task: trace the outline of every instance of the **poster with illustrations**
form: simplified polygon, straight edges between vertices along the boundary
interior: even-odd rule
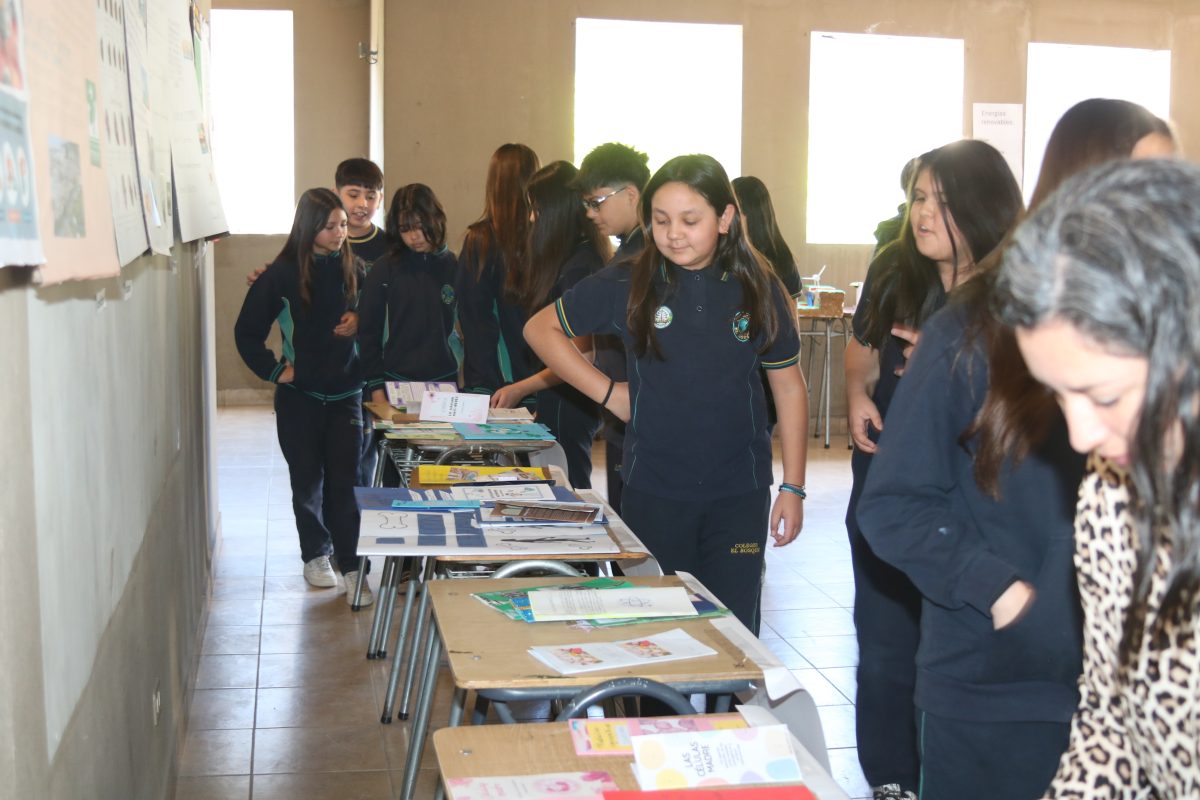
[[[41,264],[44,260],[40,239],[29,121],[29,93],[25,59],[25,30],[21,0],[0,0],[0,266]]]
[[[95,6],[97,45],[100,55],[100,75],[102,158],[107,179],[119,262],[123,267],[145,252],[148,246],[148,237],[141,185],[138,173],[134,139],[135,135],[130,98],[129,58],[125,39],[126,9],[124,0],[98,0]]]
[[[169,82],[169,129],[173,176],[180,236],[184,242],[218,235],[228,230],[217,185],[209,143],[209,122],[206,111],[202,64],[204,26],[196,4],[187,0],[163,0],[168,27],[165,76]]]
[[[120,274],[103,153],[104,113],[100,82],[95,0],[58,0],[53,3],[38,3],[35,12],[26,16],[26,59],[30,98],[30,124],[35,184],[38,188],[37,206],[45,263],[38,269],[39,282],[46,286],[71,280],[111,277]]]
[[[134,146],[142,204],[142,211],[151,249],[155,253],[168,254],[173,240],[173,219],[170,183],[170,154],[165,76],[162,67],[166,36],[164,11],[161,4],[138,0],[125,0],[125,34]]]

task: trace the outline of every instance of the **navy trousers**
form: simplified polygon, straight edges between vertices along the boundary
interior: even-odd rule
[[[360,458],[362,439],[361,393],[338,401],[323,402],[290,387],[280,385],[275,392],[276,423],[280,446],[289,468],[293,507],[303,560],[307,562],[321,555],[333,555],[337,567],[344,573],[358,568],[357,548],[360,516],[353,492]]]
[[[656,496],[626,485],[623,490],[621,516],[656,558],[665,574],[681,571],[690,573],[709,589],[756,635],[759,627],[759,609],[765,545],[768,532],[770,489],[765,487],[745,494],[700,500],[678,500]]]
[[[898,782],[905,790],[916,791],[921,761],[918,752],[914,697],[916,674],[915,660],[920,636],[920,594],[905,575],[876,556],[863,536],[856,519],[856,509],[871,457],[856,449],[852,457],[854,480],[846,518],[855,584],[854,620],[859,650],[857,674],[856,725],[858,756],[864,775],[871,787]]]
[[[922,711],[919,715],[919,728],[921,757],[920,800],[1034,800],[1042,797],[1054,775],[1069,738],[1069,723],[964,721],[935,716]]]

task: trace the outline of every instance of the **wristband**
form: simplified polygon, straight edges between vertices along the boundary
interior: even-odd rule
[[[790,493],[796,495],[802,499],[806,499],[807,494],[805,486],[786,483],[782,483],[778,486],[780,491]]]
[[[607,407],[607,404],[613,392],[615,385],[615,379],[610,378],[610,383],[608,388],[603,398],[599,404],[603,407]]]

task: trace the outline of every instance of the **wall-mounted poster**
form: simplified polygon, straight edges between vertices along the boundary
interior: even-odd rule
[[[123,267],[147,250],[149,241],[135,151],[135,136],[130,97],[129,61],[125,33],[127,14],[124,0],[97,0],[95,8],[97,43],[100,56],[100,95],[102,99],[102,158],[107,179],[119,262]]]
[[[134,130],[134,142],[142,200],[142,209],[152,252],[168,255],[173,241],[173,216],[170,179],[170,152],[166,84],[166,16],[173,12],[162,3],[148,3],[144,0],[125,0],[125,31],[128,56],[131,106]]]
[[[104,167],[105,106],[101,94],[96,13],[91,9],[97,0],[57,0],[52,3],[32,3],[26,19],[26,53],[30,100],[30,120],[40,224],[45,261],[38,273],[42,284],[114,276],[121,272],[114,242],[113,222]]]
[[[0,266],[42,264],[44,257],[39,236],[37,205],[29,122],[29,94],[25,58],[25,27],[20,0],[0,0]]]

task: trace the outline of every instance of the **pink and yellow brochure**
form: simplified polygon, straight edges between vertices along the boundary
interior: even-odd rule
[[[602,793],[619,789],[610,774],[603,771],[591,771],[519,776],[497,776],[466,778],[450,778],[445,784],[450,800],[602,800]]]
[[[735,713],[694,717],[618,718],[569,720],[570,729],[576,754],[583,756],[633,755],[632,737],[644,735],[742,728],[749,727],[741,715]]]
[[[632,741],[635,758],[634,770],[642,790],[800,782],[802,777],[787,727],[783,724],[735,730],[720,730],[659,734],[634,737]]]

